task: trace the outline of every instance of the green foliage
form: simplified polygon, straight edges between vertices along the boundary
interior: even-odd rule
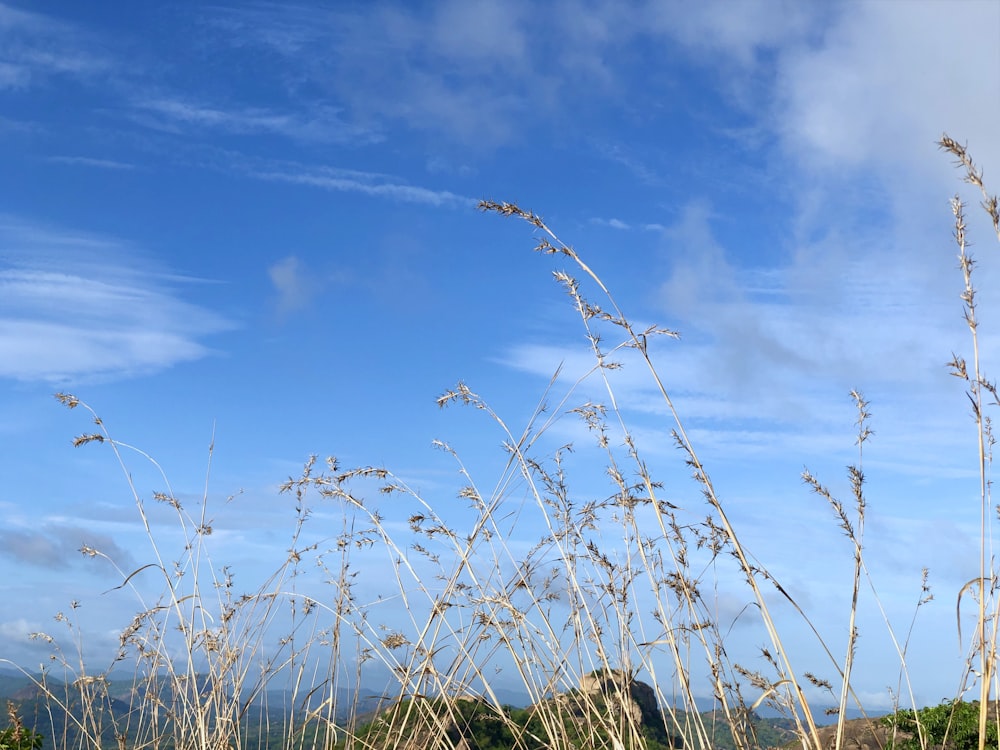
[[[7,711],[10,722],[10,726],[0,731],[0,750],[39,750],[43,742],[43,736],[31,729],[25,727],[13,702],[7,701]]]
[[[782,747],[798,739],[794,721],[787,718],[763,718],[756,715],[751,716],[749,731],[744,730],[744,735],[735,738],[732,726],[712,712],[703,713],[705,726],[710,730],[711,746],[714,750],[739,750],[747,745],[748,739],[751,746],[762,748],[777,748]]]
[[[381,748],[396,747],[407,740],[422,739],[444,735],[449,745],[457,747],[464,742],[471,750],[504,750],[515,747],[541,750],[543,744],[526,739],[543,729],[531,712],[506,706],[498,708],[478,699],[448,701],[442,699],[403,700],[358,730],[358,735],[364,747]]]
[[[552,747],[578,748],[611,747],[615,744],[613,736],[623,737],[622,729],[611,726],[597,717],[605,706],[599,701],[577,706],[570,703],[550,711],[536,707],[520,709],[509,706],[494,706],[480,699],[420,699],[403,701],[357,730],[357,738],[363,747],[381,749],[404,747],[419,747],[433,737],[446,737],[448,747],[467,747],[471,750],[547,750]],[[646,750],[669,750],[682,744],[680,739],[669,736],[664,728],[661,715],[658,721],[643,721],[641,726],[642,744]],[[346,747],[345,741],[335,747]]]
[[[948,701],[936,706],[923,708],[918,711],[904,710],[882,718],[882,722],[891,730],[896,729],[895,740],[890,734],[889,741],[890,750],[922,750],[919,729],[923,730],[927,746],[947,747],[951,750],[977,750],[979,738],[979,702]],[[996,750],[998,746],[997,714],[993,712],[987,724],[985,747]]]

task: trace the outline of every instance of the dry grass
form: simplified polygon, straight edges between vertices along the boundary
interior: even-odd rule
[[[539,238],[537,251],[561,256],[573,271],[554,273],[577,313],[594,358],[589,380],[603,384],[604,402],[574,402],[577,383],[558,390],[558,375],[526,426],[514,430],[463,382],[439,397],[439,405],[461,404],[479,411],[502,439],[505,453],[489,486],[481,485],[446,444],[465,481],[454,503],[426,498],[385,469],[312,460],[281,489],[295,501],[287,555],[255,592],[237,594],[230,571],[210,558],[212,524],[208,491],[190,510],[176,498],[167,480],[151,502],[171,508],[183,549],[161,549],[161,534],[129,474],[130,453],[157,466],[150,457],[116,440],[92,411],[96,429],[76,441],[110,446],[123,470],[150,544],[151,562],[136,571],[121,571],[120,588],[133,592],[141,612],[122,630],[120,654],[106,670],[91,671],[82,642],[63,652],[54,636],[39,634],[56,648],[51,676],[70,677],[64,684],[41,679],[53,718],[69,717],[72,730],[55,739],[59,748],[257,748],[269,731],[281,747],[466,747],[456,733],[474,710],[487,712],[513,747],[647,747],[650,712],[635,709],[633,680],[638,677],[651,685],[664,735],[678,736],[687,748],[711,748],[712,727],[695,702],[699,681],[708,677],[720,715],[731,725],[738,748],[757,747],[750,713],[766,703],[791,718],[803,748],[824,749],[808,695],[813,686],[830,692],[840,709],[834,747],[844,746],[844,716],[857,701],[850,686],[857,640],[855,619],[866,582],[875,591],[864,559],[864,446],[871,434],[867,404],[859,392],[851,393],[857,409],[857,462],[849,468],[852,501],[845,505],[808,471],[802,478],[828,503],[854,550],[848,642],[829,648],[790,594],[746,547],[692,442],[651,354],[651,341],[676,334],[658,327],[635,327],[596,273],[537,216],[512,204],[484,201],[482,210],[528,221]],[[996,387],[982,375],[972,262],[967,252],[962,202],[953,203],[973,359],[954,358],[951,369],[967,385],[980,435],[982,568],[964,590],[978,602],[977,628],[965,679],[978,678],[984,713],[996,688],[997,588],[986,531],[992,510],[987,478],[993,437],[986,408],[998,402]],[[614,373],[624,362],[642,367],[659,394],[677,445],[705,504],[701,511],[681,511],[649,469],[616,395]],[[763,638],[758,669],[733,661],[712,593],[719,579],[741,582]],[[602,498],[570,485],[573,463],[570,446],[554,447],[546,441],[560,414],[581,420],[591,438],[587,461],[599,459],[612,490]],[[786,647],[775,613],[775,594],[816,633],[816,653],[827,654],[832,681],[801,670]],[[392,673],[394,689],[374,730],[361,731],[358,686],[372,664]],[[536,706],[528,723],[499,708],[497,664],[518,681]],[[964,148],[945,136],[939,145],[957,159],[1000,234],[997,206]],[[133,686],[128,713],[112,709],[110,686],[123,674]],[[885,621],[900,660],[900,691],[906,692],[908,630],[901,638]],[[287,690],[288,709],[272,715],[261,709],[275,686]],[[337,527],[313,528],[313,507],[339,511]],[[159,598],[147,598],[150,575],[162,583]],[[513,544],[528,528],[535,538],[529,549]],[[65,406],[89,410],[73,396],[59,395]],[[61,617],[73,640],[79,632],[69,618]],[[925,579],[918,606],[929,600]]]

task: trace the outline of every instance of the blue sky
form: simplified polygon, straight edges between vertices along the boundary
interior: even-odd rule
[[[101,446],[71,447],[72,436],[90,430],[85,415],[60,408],[51,394],[69,390],[95,408],[115,437],[155,456],[179,497],[201,497],[214,434],[209,493],[216,517],[216,558],[233,562],[246,586],[283,559],[290,502],[276,490],[312,453],[390,468],[429,498],[451,498],[462,483],[453,462],[430,445],[447,439],[487,487],[503,472],[501,436],[480,414],[435,405],[442,391],[464,379],[519,433],[561,362],[561,394],[591,367],[582,331],[552,275],[562,260],[533,253],[532,227],[475,211],[477,199],[511,200],[537,213],[596,269],[632,318],[682,332],[655,352],[679,410],[749,546],[803,602],[835,645],[844,639],[851,552],[829,512],[799,480],[805,465],[848,499],[844,467],[854,459],[852,387],[870,399],[875,436],[867,449],[869,563],[890,617],[905,630],[927,566],[936,600],[921,609],[911,670],[920,703],[954,694],[961,671],[953,605],[960,587],[976,574],[978,519],[974,430],[962,386],[944,367],[953,352],[968,352],[948,200],[962,186],[949,159],[934,146],[943,131],[968,144],[990,183],[1000,160],[1000,6],[994,2],[723,3],[621,2],[136,3],[108,2],[0,3],[0,512],[0,573],[6,581],[0,628],[8,659],[30,666],[45,658],[30,632],[52,629],[52,616],[74,599],[96,660],[135,611],[128,597],[100,594],[118,582],[111,568],[76,552],[82,543],[100,548],[126,569],[148,563],[149,552],[122,474]],[[707,512],[677,461],[662,408],[638,367],[626,367],[615,384],[649,461],[669,477],[671,496],[696,518]],[[877,708],[896,679],[883,626],[870,602],[863,609],[857,690]],[[990,226],[969,209],[978,266],[987,372],[996,365],[1000,268]],[[552,444],[588,438],[569,417],[551,427]],[[164,487],[137,457],[133,477],[144,496]],[[583,398],[600,385],[587,380],[572,396]],[[598,490],[582,466],[581,493]]]

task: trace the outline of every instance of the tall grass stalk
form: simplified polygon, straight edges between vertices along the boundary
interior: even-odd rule
[[[993,570],[991,535],[992,504],[989,474],[993,437],[990,418],[984,413],[988,397],[992,406],[1000,405],[996,385],[984,376],[981,365],[976,290],[972,281],[974,262],[968,250],[964,210],[965,205],[957,194],[951,202],[954,219],[954,235],[958,250],[958,260],[964,279],[964,290],[961,296],[965,307],[965,319],[970,332],[973,358],[971,372],[964,358],[955,356],[950,364],[952,373],[966,382],[977,431],[980,503],[980,572],[976,580],[978,611],[973,651],[978,654],[979,713],[979,750],[985,746],[991,688],[996,679],[997,616],[1000,612],[1000,601],[996,596],[996,576]],[[982,197],[981,206],[990,218],[1000,241],[1000,214],[997,197],[989,194],[985,188],[982,171],[976,167],[964,146],[946,135],[939,142],[939,147],[953,156],[964,173],[964,181],[977,187]]]

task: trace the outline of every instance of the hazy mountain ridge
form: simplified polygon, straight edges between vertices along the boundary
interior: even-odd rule
[[[75,716],[81,712],[80,688],[46,675],[44,688],[40,685],[42,674],[29,675],[3,667],[0,671],[0,702],[14,701],[26,725],[43,734],[48,748],[52,746],[51,737],[74,736],[73,721],[67,722],[58,710],[50,712],[46,690],[67,704]],[[243,714],[250,736],[257,735],[262,747],[271,746],[270,727],[285,727],[293,711],[317,707],[294,700],[291,690],[269,689],[248,706]],[[635,717],[653,745],[661,747],[679,746],[679,739],[665,728],[686,722],[686,714],[677,711],[672,719],[657,705],[652,687],[635,680],[629,690]],[[138,711],[140,689],[129,679],[105,681],[97,694],[101,697],[92,705],[103,713],[109,740],[113,738],[116,728],[134,726],[129,717]],[[335,721],[346,723],[353,713],[357,725],[363,725],[392,710],[384,696],[363,690],[357,696],[354,691],[343,689],[338,692]],[[576,691],[567,691],[532,706],[513,702],[504,704],[504,709],[530,713],[547,701],[562,701],[562,712],[580,722],[586,722],[586,701],[576,700],[581,695],[612,691],[604,682],[592,676]],[[753,714],[752,721],[760,747],[778,747],[796,739],[794,723],[786,718]],[[735,748],[728,725],[720,711],[705,710],[700,715],[712,738],[713,745],[720,750]],[[172,703],[169,682],[165,680],[160,701],[165,705]],[[502,698],[513,698],[517,693],[505,690]],[[464,731],[476,731],[475,721],[471,721]]]
[[[78,724],[86,713],[90,730],[114,747],[117,734],[132,740],[139,727],[147,734],[150,730],[149,705],[155,696],[148,695],[149,687],[129,679],[103,680],[88,678],[81,683],[69,683],[41,673],[28,674],[5,668],[0,670],[0,705],[12,701],[25,725],[42,734],[45,739],[43,750],[53,747],[53,737],[72,746],[78,744]],[[278,732],[283,731],[292,715],[317,708],[321,698],[314,695],[311,701],[304,701],[290,690],[268,689],[251,701],[223,701],[227,705],[238,705],[247,737],[259,741],[260,747],[283,746]],[[387,701],[380,695],[341,689],[336,698],[335,722],[346,722],[350,715],[373,714]],[[179,696],[172,695],[173,685],[166,677],[159,685],[159,705],[165,734],[169,735],[169,706],[184,704]],[[205,692],[200,684],[199,693]]]
[[[564,727],[565,733],[558,735],[572,747],[612,746],[607,731],[623,732],[622,737],[632,736],[649,750],[686,747],[694,725],[701,724],[715,750],[735,750],[737,746],[730,725],[719,710],[711,710],[697,714],[666,710],[658,704],[654,688],[639,680],[626,680],[612,670],[586,675],[578,688],[559,693],[522,709],[511,705],[495,706],[478,696],[469,696],[449,701],[423,697],[405,699],[360,720],[357,735],[364,746],[378,750],[413,750],[427,746],[434,734],[445,733],[454,747],[481,750],[501,750],[511,747],[542,748],[558,744],[549,738],[553,724]],[[782,717],[766,718],[750,711],[748,717],[752,730],[744,726],[739,730],[742,736],[754,736],[757,748],[779,748],[799,741],[795,721]]]

